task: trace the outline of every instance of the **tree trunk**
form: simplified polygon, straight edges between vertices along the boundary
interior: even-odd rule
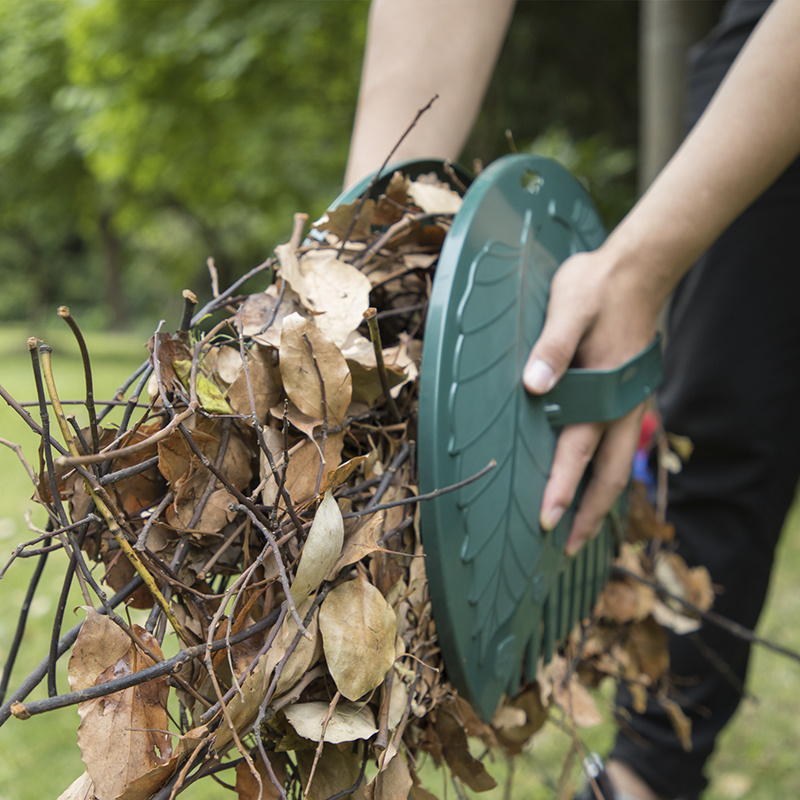
[[[112,212],[106,211],[101,214],[98,224],[101,236],[104,264],[106,304],[109,316],[109,326],[115,330],[125,329],[129,317],[127,300],[124,296],[122,281],[122,247],[121,242],[114,230]]]
[[[675,151],[685,134],[685,107],[688,53],[691,47],[705,36],[719,16],[721,3],[704,0],[642,0],[640,20],[640,158],[639,189],[644,191]]]

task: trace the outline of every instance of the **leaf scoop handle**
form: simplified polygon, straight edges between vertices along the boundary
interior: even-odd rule
[[[544,396],[544,409],[551,426],[558,427],[577,423],[610,421],[621,417],[650,396],[658,387],[663,377],[661,350],[661,338],[658,334],[646,349],[621,366],[612,370],[569,369],[551,391]]]

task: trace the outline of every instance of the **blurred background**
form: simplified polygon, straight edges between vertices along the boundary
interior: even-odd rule
[[[66,303],[89,337],[98,397],[109,397],[146,355],[144,344],[162,317],[173,330],[180,319],[182,289],[191,287],[202,303],[210,298],[207,259],[214,259],[222,288],[272,254],[273,246],[288,239],[295,211],[317,218],[340,191],[357,95],[368,8],[367,0],[0,0],[0,384],[21,401],[34,396],[25,339],[36,334],[55,346],[63,396],[82,396],[78,351],[54,310]],[[616,224],[682,137],[683,67],[688,49],[708,31],[723,5],[717,0],[519,0],[505,48],[462,163],[489,162],[513,148],[554,156],[585,181],[608,227]],[[790,797],[800,795],[800,665],[761,650],[756,655],[751,691],[761,702],[748,701],[727,734],[715,763],[710,799]],[[75,741],[77,713],[68,709],[23,723],[12,719],[0,732],[0,800],[54,798],[82,771]],[[778,558],[780,566],[760,633],[798,649],[800,633],[784,622],[800,611],[791,588],[800,577],[797,512]],[[552,798],[570,741],[559,732],[540,739],[517,767],[516,788],[486,797]],[[30,483],[14,453],[0,446],[0,548],[7,552],[28,535],[23,515],[30,506]],[[36,601],[12,687],[44,656],[62,571],[55,563]],[[32,566],[16,564],[0,583],[0,662],[4,661]],[[35,461],[35,441],[11,410],[0,403],[0,438],[21,443]],[[590,734],[589,746],[604,748],[611,729]],[[187,795],[217,797],[224,789],[212,783],[209,793]]]

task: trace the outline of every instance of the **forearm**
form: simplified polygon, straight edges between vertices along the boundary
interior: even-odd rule
[[[800,153],[800,4],[795,0],[776,0],[733,66],[708,109],[659,177],[609,238],[606,250],[620,265],[636,265],[637,278],[656,306],[666,297],[682,275],[739,214],[757,198]]]
[[[506,32],[515,0],[372,0],[361,85],[345,180],[346,187],[379,168],[419,110],[435,95],[439,96],[395,154],[395,159],[430,157],[445,159],[457,159],[474,123]]]

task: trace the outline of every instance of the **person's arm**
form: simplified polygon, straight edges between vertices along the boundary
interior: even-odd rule
[[[508,27],[515,0],[401,0],[373,0],[370,9],[367,40],[357,109],[345,179],[346,188],[379,168],[418,112],[438,93],[438,98],[396,152],[393,160],[429,157],[443,159],[457,159],[473,126]]]
[[[756,199],[800,153],[800,4],[795,0],[776,0],[755,30],[701,119],[647,192],[597,251],[568,258],[554,277],[545,326],[525,367],[524,383],[532,393],[546,392],[574,360],[583,367],[604,368],[619,366],[653,340],[659,309],[682,275],[738,215]],[[546,530],[553,527],[571,502],[587,464],[594,455],[594,468],[574,521],[566,549],[572,553],[597,532],[603,518],[626,484],[638,434],[638,411],[611,425],[577,425],[566,428],[561,434],[541,510],[541,521]]]

